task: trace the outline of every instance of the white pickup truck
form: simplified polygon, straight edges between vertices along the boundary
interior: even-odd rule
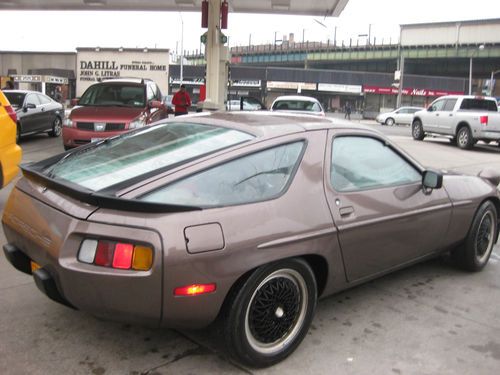
[[[415,140],[423,140],[426,135],[435,135],[447,137],[460,148],[465,149],[469,149],[478,141],[484,141],[488,143],[495,140],[500,147],[500,116],[495,98],[491,97],[467,96],[444,96],[437,99],[425,110],[416,112],[413,118],[412,125],[412,135]]]

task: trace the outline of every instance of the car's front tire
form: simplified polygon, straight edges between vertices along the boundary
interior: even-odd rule
[[[298,259],[289,259],[260,267],[234,292],[227,306],[224,334],[227,349],[230,355],[242,364],[253,367],[265,367],[270,366],[282,360],[292,353],[304,338],[308,330],[314,314],[317,300],[317,286],[313,271],[305,261]]]
[[[53,122],[52,126],[52,130],[48,132],[48,135],[51,137],[58,137],[61,135],[62,131],[62,122],[60,117],[56,116]]]
[[[480,206],[475,215],[464,243],[451,254],[456,264],[468,271],[479,271],[484,268],[488,261],[492,252],[497,236],[497,223],[498,219],[496,207],[491,201],[486,201]]]
[[[412,135],[415,140],[423,140],[425,136],[422,123],[420,120],[414,120],[412,124]]]
[[[389,126],[393,126],[395,124],[395,120],[392,118],[387,118],[385,122],[386,125]]]

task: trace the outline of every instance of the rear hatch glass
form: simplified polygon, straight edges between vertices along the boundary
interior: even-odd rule
[[[166,170],[203,156],[232,146],[253,139],[253,135],[236,130],[201,124],[184,122],[180,123],[173,122],[161,124],[135,132],[125,134],[119,137],[106,140],[95,146],[81,149],[68,154],[51,165],[46,165],[42,173],[53,180],[62,180],[80,186],[89,191],[98,191],[128,182],[134,183],[143,176]]]

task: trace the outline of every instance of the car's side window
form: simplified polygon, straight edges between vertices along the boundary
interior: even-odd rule
[[[40,103],[36,94],[31,94],[27,95],[25,103],[26,105],[28,104],[32,104],[36,106],[40,105]]]
[[[151,84],[147,84],[147,100],[148,102],[155,99],[155,97],[156,93],[153,90],[153,88]]]
[[[454,108],[457,101],[457,99],[447,99],[445,104],[443,108],[443,111],[453,111]]]
[[[263,201],[275,198],[282,194],[286,188],[299,163],[304,145],[303,141],[292,143],[275,147],[244,156],[182,179],[140,198],[145,201],[169,204],[211,207],[233,205]]]
[[[44,95],[38,94],[37,95],[39,100],[41,104],[48,104],[52,101],[49,98]]]
[[[443,110],[444,104],[445,104],[445,100],[438,100],[431,105],[432,111],[439,111]]]
[[[356,191],[408,184],[421,181],[421,175],[419,171],[391,148],[383,142],[374,138],[359,136],[342,136],[334,138],[332,147],[331,164],[331,183],[334,189],[340,192]]]

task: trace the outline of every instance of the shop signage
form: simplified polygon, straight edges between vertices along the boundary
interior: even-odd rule
[[[436,97],[447,95],[462,95],[465,93],[462,91],[455,91],[433,90],[426,89],[408,88],[402,88],[402,94],[408,96]],[[398,89],[393,87],[366,86],[365,86],[363,86],[363,92],[368,93],[386,95],[398,95]]]
[[[182,84],[189,85],[204,85],[205,83],[204,79],[200,78],[199,79],[195,79],[187,80],[183,79],[182,82]],[[179,85],[181,84],[181,80],[177,78],[171,78],[170,81],[171,84],[175,85]]]
[[[44,81],[48,83],[59,84],[68,84],[68,79],[63,77],[48,76],[44,76]]]
[[[100,79],[113,78],[124,76],[143,76],[149,72],[167,72],[167,64],[158,64],[152,61],[142,61],[118,62],[114,60],[109,61],[107,60],[79,60],[79,81],[96,81]]]
[[[27,83],[34,82],[42,82],[42,76],[40,75],[14,75],[13,77],[15,82],[29,82]]]
[[[50,76],[34,75],[14,75],[13,77],[15,82],[26,83],[40,83],[42,82],[54,84],[68,84],[68,79],[63,77]]]
[[[334,92],[341,93],[346,93],[361,94],[362,92],[362,86],[358,85],[351,85],[335,84],[331,84],[319,83],[318,86],[318,91]]]
[[[261,86],[261,80],[233,80],[232,82],[232,86],[245,87],[253,87],[260,88]]]
[[[316,90],[316,83],[293,82],[272,81],[268,81],[267,84],[267,88],[270,89],[281,89],[302,90]]]

